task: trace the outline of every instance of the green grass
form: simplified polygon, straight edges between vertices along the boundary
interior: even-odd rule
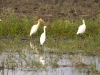
[[[8,18],[8,16],[5,20],[4,18],[2,22],[0,22],[0,36],[5,37],[10,37],[23,36],[28,36],[29,31],[30,29],[31,21],[30,21],[26,18],[19,18],[15,16],[13,17]]]
[[[33,25],[37,23],[37,20],[34,21],[34,22],[26,17],[22,17],[21,19],[21,17],[13,16],[4,16],[3,20],[4,21],[0,22],[0,37],[29,37],[30,30],[32,26]],[[49,22],[49,25],[47,29],[47,37],[61,37],[74,38],[76,37],[76,33],[79,26],[80,25],[82,24],[82,19],[78,20],[74,21],[76,22],[71,22],[70,20],[56,19],[51,22]],[[99,19],[100,19],[98,16],[98,19],[94,21],[93,19],[85,19],[86,24],[87,28],[85,34],[84,32],[84,36],[89,37],[94,37],[98,35],[100,35],[100,30]],[[42,24],[36,34],[33,34],[39,36],[40,36],[40,35],[43,31],[43,25],[46,25],[46,21],[44,24]]]
[[[47,39],[45,43],[48,47],[57,48],[61,49],[61,51],[66,52],[87,52],[87,53],[91,52],[95,54],[95,51],[98,55],[100,47],[99,49],[100,42],[99,37],[100,39],[100,28],[99,21],[100,17],[98,14],[98,18],[96,20],[90,19],[85,19],[86,25],[87,29],[86,27],[86,32],[82,35],[84,38],[85,39],[81,39],[79,35],[76,35],[77,30],[78,28],[82,23],[82,19],[78,20],[74,21],[76,22],[72,22],[69,20],[58,19],[54,19],[51,23],[50,21],[48,27],[46,30],[47,36],[46,34],[47,38]],[[7,37],[12,38],[16,38],[21,37],[21,38],[25,37],[30,38],[29,34],[30,32],[30,28],[31,30],[32,25],[37,23],[37,20],[34,20],[34,22],[26,17],[9,16],[3,16],[3,20],[4,21],[0,22],[0,37],[3,38]],[[48,22],[43,23],[45,24],[41,24],[39,29],[36,34],[32,35],[35,39],[35,37],[39,39],[40,36],[43,31],[43,26],[47,24]],[[3,48],[2,46],[1,48]],[[39,44],[39,41],[38,42]]]
[[[59,39],[59,42],[58,40],[48,39],[46,42],[46,46],[49,47],[54,48],[49,51],[52,52],[56,53],[54,52],[59,53],[57,52],[62,53],[83,53],[88,54],[92,55],[90,54],[95,55],[99,55],[100,51],[99,48],[100,42],[99,40],[98,42],[99,38],[93,39],[95,38],[87,38],[87,37],[84,39],[80,39],[82,38],[78,37],[74,39],[64,39],[66,40],[62,39]]]
[[[38,10],[40,13],[43,7],[44,8],[46,9],[46,12],[50,11],[51,8],[55,13],[55,10],[58,6],[60,11],[61,9],[61,13],[63,13],[68,14],[66,15],[71,17],[68,19],[57,18],[48,23],[49,25],[47,29],[46,28],[47,33],[47,37],[46,42],[45,42],[43,47],[47,47],[49,49],[46,51],[41,49],[39,42],[39,38],[41,34],[43,31],[43,25],[46,25],[47,23],[48,22],[46,22],[40,26],[40,27],[36,34],[32,35],[33,36],[32,40],[37,47],[37,50],[38,48],[40,54],[43,54],[43,52],[60,55],[62,57],[63,54],[76,54],[81,53],[87,55],[95,56],[95,55],[100,57],[100,15],[96,15],[97,17],[94,21],[93,18],[91,18],[85,19],[86,24],[87,28],[85,33],[81,36],[84,36],[84,39],[80,38],[80,36],[78,35],[76,35],[77,30],[80,24],[81,26],[82,22],[82,19],[84,19],[83,17],[79,19],[79,17],[74,21],[73,21],[71,12],[70,12],[72,9],[77,11],[79,7],[81,9],[83,10],[80,12],[84,12],[85,10],[89,10],[88,8],[84,8],[71,5],[71,6],[67,8],[67,11],[64,9],[66,9],[65,5],[68,5],[68,3],[64,2],[63,4],[64,6],[62,7],[59,6],[61,5],[55,5],[55,3],[53,8],[52,5],[45,4],[47,5],[45,6],[42,5],[40,1],[41,6]],[[35,51],[31,49],[29,45],[29,41],[25,41],[19,40],[19,37],[23,38],[25,37],[30,38],[29,34],[32,26],[33,25],[37,23],[37,16],[32,16],[34,17],[29,18],[25,16],[16,16],[14,11],[13,10],[9,8],[6,11],[4,7],[3,13],[0,14],[1,17],[2,15],[2,22],[0,22],[0,38],[6,38],[6,37],[10,38],[14,38],[14,40],[6,40],[0,41],[0,54],[2,54],[2,51],[11,51],[12,53],[17,51],[21,53],[19,54],[22,58],[27,64],[29,66],[35,67],[36,71],[42,67],[41,64],[33,60],[32,61],[33,64],[31,65],[30,66],[31,62],[28,62],[26,58],[27,56],[23,51],[23,50],[27,50],[32,52],[33,54]],[[54,68],[58,68],[59,66],[57,63],[56,59],[55,61],[50,62],[52,67]],[[95,67],[96,66],[92,66],[93,72],[98,72]],[[24,9],[26,10],[26,8],[22,7],[21,10]],[[3,66],[1,66],[0,69],[5,67]],[[16,67],[16,65],[11,66],[14,67]],[[10,59],[7,61],[10,62]],[[3,0],[1,0],[2,3]],[[33,9],[33,7],[30,8]],[[58,17],[58,15],[55,16]],[[53,59],[52,56],[51,59]],[[8,62],[7,64],[9,65]],[[80,66],[82,65],[77,65]],[[7,1],[9,0],[5,0]],[[36,40],[33,40],[34,39]],[[28,55],[28,52],[27,53]]]

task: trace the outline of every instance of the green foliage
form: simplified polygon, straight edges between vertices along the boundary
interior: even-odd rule
[[[92,21],[94,20],[90,19],[88,21],[87,19],[86,26],[87,24],[87,29],[86,34],[90,36],[95,36],[99,34],[100,34],[100,28],[99,21],[98,20]]]
[[[68,20],[65,20],[67,21],[60,19],[56,19],[58,20],[54,20],[51,24],[49,29],[48,27],[48,32],[46,33],[50,34],[47,36],[51,35],[50,36],[54,35],[52,36],[61,37],[62,36],[63,37],[67,37],[72,38],[76,37],[76,35],[78,28],[82,23],[82,20],[77,20],[73,23]],[[87,19],[89,20],[85,20],[86,24],[86,30],[84,34],[82,35],[86,36],[90,36],[94,37],[99,34],[100,34],[100,28],[99,21],[97,20],[94,21],[93,19]]]
[[[9,16],[11,17],[7,16],[6,16],[4,17],[2,22],[0,22],[0,36],[3,37],[18,37],[16,36],[24,37],[28,37],[30,32],[30,30],[32,26],[33,25],[36,23],[31,23],[33,22],[26,17],[25,17]],[[74,38],[76,37],[76,33],[78,29],[78,27],[82,24],[82,20],[76,20],[74,23],[69,20],[57,19],[49,23],[50,24],[46,30],[47,32],[47,37],[61,37]],[[100,35],[100,27],[99,22],[98,18],[99,20],[99,16],[96,20],[91,19],[85,20],[86,24],[86,31],[83,35],[85,36],[94,37],[97,35]],[[40,25],[40,27],[36,34],[37,36],[41,36],[40,35],[43,31],[43,26],[45,24]]]
[[[26,18],[19,18],[15,16],[13,17],[8,18],[8,17],[2,20],[4,21],[0,22],[0,36],[5,37],[10,37],[23,36],[28,36],[29,34],[30,28],[32,24],[31,25],[31,21],[30,21]]]
[[[61,19],[56,19],[58,20],[54,20],[51,24],[49,28],[47,30],[47,34],[49,34],[51,36],[59,37],[63,36],[64,38],[64,36],[68,37],[69,36],[73,36],[75,33],[75,27],[77,26],[73,25],[70,21],[65,21]],[[73,32],[74,32],[74,33],[73,34]]]

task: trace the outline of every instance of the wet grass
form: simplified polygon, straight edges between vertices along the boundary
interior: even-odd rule
[[[97,20],[90,19],[86,19],[86,24],[87,28],[85,33],[82,36],[84,37],[82,38],[78,35],[76,35],[77,30],[79,25],[83,24],[82,23],[82,18],[81,20],[77,20],[74,22],[70,22],[69,20],[57,19],[51,22],[50,21],[47,30],[46,28],[47,33],[47,37],[46,41],[42,47],[40,46],[39,39],[40,34],[43,32],[43,25],[46,25],[47,21],[46,23],[41,25],[39,30],[38,30],[36,34],[35,34],[31,37],[29,37],[29,35],[30,29],[33,24],[33,22],[26,17],[22,18],[19,18],[15,16],[11,17],[4,18],[2,22],[0,22],[0,39],[1,37],[0,46],[0,52],[2,55],[2,52],[12,52],[10,53],[8,53],[9,59],[6,60],[6,63],[2,63],[2,66],[0,66],[0,69],[4,69],[5,68],[4,64],[7,65],[6,67],[13,69],[19,66],[19,67],[24,68],[27,70],[30,70],[29,68],[25,68],[25,67],[29,67],[33,68],[31,70],[38,70],[41,68],[47,69],[40,63],[41,62],[35,61],[30,57],[29,56],[34,55],[32,54],[37,54],[42,55],[43,53],[47,53],[51,54],[51,57],[50,57],[52,61],[50,63],[52,67],[53,68],[57,68],[61,67],[57,64],[57,56],[55,60],[53,60],[52,54],[56,54],[59,58],[63,58],[63,54],[69,54],[73,55],[76,54],[81,53],[85,55],[94,56],[100,56],[100,33],[99,16]],[[33,51],[30,47],[30,41],[32,41],[34,45],[34,47],[36,47],[38,48],[34,48],[34,50]],[[94,65],[91,67],[92,72],[99,73],[96,69]],[[12,53],[15,53],[18,52],[21,58],[20,59],[13,54]],[[80,63],[81,64],[76,64],[76,66],[84,66],[84,64]],[[15,60],[17,60],[17,61],[21,63],[21,65],[20,65],[16,63],[15,64]],[[23,67],[24,63],[23,63],[24,61],[26,65],[24,66]],[[35,49],[36,50],[38,50],[38,54],[37,51],[35,53]],[[29,61],[28,60],[28,59],[32,60],[31,62]],[[34,24],[38,22],[34,21]],[[46,47],[47,47],[45,51],[44,48]],[[27,54],[31,54],[28,56],[27,57]],[[28,51],[28,52],[26,51],[27,49]],[[14,58],[14,61],[12,58]],[[46,66],[48,66],[47,63]],[[86,65],[85,69],[87,67]],[[12,64],[9,63],[11,62]],[[27,43],[28,45],[26,45]],[[24,39],[25,38],[27,39]],[[33,69],[34,68],[36,69]]]
[[[46,39],[46,46],[54,48],[54,49],[50,51],[54,51],[55,54],[55,52],[68,53],[85,53],[89,55],[89,54],[92,55],[99,55],[99,47],[100,41],[99,40],[99,36],[95,37],[97,38],[91,37],[86,37],[83,39],[78,36],[76,38],[72,39],[67,39],[65,38],[61,39],[63,38],[55,39],[57,38],[53,39],[49,39],[49,37],[47,41]]]
[[[46,70],[48,69],[47,66],[51,66],[54,69],[62,67],[72,67],[74,66],[79,69],[82,69],[82,71],[87,72],[91,72],[99,74],[99,72],[100,71],[96,70],[95,66],[90,64],[91,65],[88,65],[78,60],[77,61],[77,56],[74,58],[76,62],[79,62],[72,65],[67,65],[69,64],[63,65],[59,65],[57,62],[61,59],[66,58],[64,59],[69,59],[65,57],[62,56],[69,54],[67,55],[75,55],[79,53],[84,54],[82,55],[92,56],[92,57],[96,55],[97,57],[99,53],[99,52],[97,53],[95,48],[95,52],[94,50],[91,50],[95,47],[90,48],[90,51],[88,47],[86,49],[84,45],[84,44],[86,41],[90,43],[91,44],[89,41],[93,39],[86,40],[87,38],[82,39],[79,37],[78,36],[76,40],[74,39],[70,39],[64,40],[64,38],[58,39],[61,41],[57,41],[56,39],[56,43],[54,39],[50,38],[50,39],[49,41],[49,37],[48,39],[46,43],[45,43],[43,47],[39,46],[39,43],[37,43],[38,39],[37,41],[32,41],[33,45],[35,46],[32,46],[37,48],[32,48],[31,50],[30,46],[30,42],[28,41],[22,41],[18,39],[12,40],[13,41],[9,40],[8,41],[2,40],[0,43],[4,46],[2,50],[2,52],[7,54],[8,55],[8,59],[5,60],[0,67],[1,70],[5,68],[11,69],[13,70],[17,68],[20,68],[25,71],[35,71],[44,70],[42,69]],[[49,61],[46,61],[46,64],[43,66],[38,60],[37,62],[37,58],[33,57],[30,56],[36,55],[34,54],[39,55],[48,54],[48,57],[45,57],[47,60],[49,56]],[[78,47],[77,43],[78,45],[81,42],[83,46]],[[72,60],[72,57],[69,56],[70,60]],[[53,43],[51,45],[49,42],[50,41]],[[96,44],[98,40],[95,40]],[[39,52],[35,52],[36,49]],[[76,43],[75,47],[73,44],[73,43],[75,44]],[[7,65],[6,67],[3,65]],[[97,43],[96,46],[98,45]],[[48,48],[45,48],[46,47]]]
[[[71,20],[56,19],[51,22],[44,22],[46,23],[42,24],[37,32],[37,33],[32,36],[32,39],[31,38],[29,35],[30,31],[32,25],[37,23],[37,20],[34,21],[34,22],[26,17],[18,17],[13,15],[9,16],[5,15],[7,16],[3,16],[3,20],[4,21],[0,22],[0,38],[7,39],[12,39],[16,40],[16,42],[19,43],[17,40],[19,39],[22,40],[32,40],[34,38],[37,39],[39,39],[41,33],[43,32],[43,25],[47,25],[47,23],[49,23],[47,30],[46,28],[47,33],[47,37],[46,42],[45,42],[48,47],[52,47],[61,49],[60,51],[70,52],[74,52],[74,54],[76,50],[76,53],[78,49],[78,52],[84,52],[89,53],[91,52],[95,54],[95,52],[99,53],[99,48],[100,50],[99,46],[100,40],[99,41],[100,35],[100,28],[99,21],[100,17],[99,14],[96,20],[90,19],[85,19],[86,24],[87,28],[85,33],[81,36],[84,38],[80,38],[80,36],[78,35],[76,35],[77,30],[80,24],[81,26],[82,22],[82,19],[78,20],[77,20],[74,22],[69,21]],[[0,46],[1,48],[2,49],[4,45],[3,45],[2,41],[1,43],[3,46]],[[39,40],[37,41],[39,44]],[[8,42],[11,43],[11,42],[12,41]],[[27,39],[24,39],[25,38]]]
[[[60,52],[67,53],[65,52],[73,53],[77,53],[79,52],[86,53],[90,54],[89,53],[94,55],[98,54],[98,56],[100,52],[99,51],[100,47],[99,49],[100,42],[99,37],[100,39],[100,30],[99,32],[100,25],[98,25],[99,21],[98,20],[94,21],[92,19],[88,20],[86,20],[86,24],[87,28],[85,33],[82,36],[84,37],[82,38],[78,35],[76,35],[77,30],[79,25],[83,24],[82,23],[80,19],[80,21],[76,21],[75,23],[71,23],[71,22],[67,20],[68,21],[60,19],[57,20],[52,21],[54,22],[50,22],[50,24],[47,29],[47,38],[45,43],[43,44],[47,46],[47,47],[54,48],[54,52]],[[24,18],[19,19],[16,17],[12,17],[9,21],[7,17],[5,22],[5,20],[1,22],[0,23],[0,27],[1,31],[0,32],[1,38],[5,39],[6,43],[8,43],[9,46],[7,47],[11,47],[11,43],[13,49],[13,45],[18,46],[18,42],[19,44],[22,43],[18,40],[25,41],[23,38],[27,38],[26,41],[30,40],[34,39],[33,38],[37,40],[33,42],[38,42],[38,47],[39,45],[39,37],[43,30],[43,26],[42,24],[39,30],[38,30],[36,34],[34,34],[32,38],[30,37],[29,36],[29,32],[32,25],[32,22],[26,18],[22,19]],[[1,49],[5,49],[3,48],[6,47],[4,43],[0,42],[0,44],[2,45],[1,47],[0,45]],[[22,44],[23,45],[19,45],[19,48],[24,45]],[[13,43],[13,41],[16,41],[16,43]],[[9,37],[10,39],[12,41],[9,41]],[[7,39],[4,37],[8,37]],[[6,41],[8,38],[8,42]],[[14,48],[16,48],[15,46]]]
[[[36,52],[29,47],[29,45],[25,45],[30,43],[26,41],[32,41],[37,47],[38,48],[33,48],[38,50],[39,54],[47,53],[52,55],[51,56],[50,59],[52,60],[50,63],[53,69],[54,68],[58,68],[60,67],[57,63],[58,56],[60,58],[64,58],[62,57],[65,53],[65,55],[69,54],[73,55],[76,54],[81,53],[85,55],[92,56],[100,56],[100,19],[100,15],[97,15],[97,19],[89,18],[88,19],[82,18],[79,20],[79,18],[74,21],[70,21],[69,19],[58,19],[60,18],[55,19],[50,22],[46,22],[40,26],[40,27],[36,34],[35,34],[31,37],[29,36],[30,30],[33,24],[36,24],[37,22],[38,17],[36,15],[34,18],[30,19],[29,18],[25,16],[21,17],[16,16],[14,12],[12,10],[8,9],[8,12],[5,14],[0,14],[1,17],[2,15],[2,22],[0,22],[0,54],[1,56],[2,52],[7,52],[8,56],[8,59],[6,59],[5,64],[3,61],[0,67],[1,70],[5,68],[4,64],[5,65],[7,65],[6,68],[13,69],[14,69],[17,67],[22,68],[29,71],[31,67],[32,69],[30,70],[35,70],[36,71],[42,68],[44,69],[47,67],[45,67],[39,62],[29,57],[30,56],[38,53],[36,53]],[[39,43],[39,39],[40,35],[43,31],[43,25],[48,25],[47,32],[47,38],[42,48],[41,47]],[[85,19],[86,24],[87,28],[85,33],[82,36],[85,38],[80,38],[79,34],[77,37],[76,33],[79,26],[80,25],[82,24],[82,19]],[[76,63],[75,65],[76,67],[81,69],[84,67],[85,70],[88,66],[88,65],[81,63]],[[67,9],[70,9],[66,12],[65,11],[66,8],[60,8],[62,13],[64,13],[68,16],[72,15],[70,11],[72,10],[69,8]],[[90,70],[95,73],[99,73],[100,74],[96,69],[97,68],[93,65],[92,64]],[[14,53],[15,53],[18,52],[21,58],[16,57]],[[57,55],[56,59],[53,61],[54,56],[53,58],[52,56],[53,54]],[[46,12],[47,11],[52,8],[47,4],[47,8]],[[54,12],[55,10],[55,8],[60,6],[58,5],[56,5],[53,9]],[[22,64],[20,65],[15,61],[16,60]],[[43,50],[46,46],[48,50]],[[78,8],[74,8],[75,12],[77,9]],[[83,11],[87,9],[88,8],[84,9],[82,7]],[[41,10],[42,6],[39,10],[40,12]],[[28,60],[29,58],[31,61],[31,62]],[[27,65],[23,66],[25,62],[25,64]],[[28,57],[27,54],[30,54]],[[64,4],[66,5],[66,1]],[[71,8],[73,9],[73,5]],[[25,9],[24,7],[21,9]],[[28,52],[26,51],[24,50],[28,50]],[[26,67],[30,67],[30,68],[26,68]],[[47,63],[46,66],[48,66]],[[4,13],[6,12],[5,10]],[[87,69],[86,71],[88,72]],[[58,16],[57,14],[56,16]],[[14,61],[13,59],[14,57]],[[80,8],[81,10],[81,7]],[[34,39],[36,40],[33,40]]]
[[[80,36],[75,36],[75,38],[69,39],[71,38],[61,37],[63,38],[59,37],[48,37],[47,35],[46,43],[45,41],[44,46],[46,46],[50,48],[53,48],[51,49],[50,50],[51,54],[52,52],[55,53],[85,53],[89,55],[89,54],[92,55],[99,55],[100,51],[99,49],[100,49],[99,47],[100,43],[99,37],[100,37],[98,34],[96,37],[92,37],[88,36],[90,37],[87,36],[83,38],[80,38]],[[10,48],[13,50],[15,49],[19,51],[22,50],[19,48],[24,47],[25,44],[29,44],[30,43],[26,41],[30,41],[28,40],[24,41],[26,40],[22,40],[19,38],[17,39],[16,37],[15,39],[9,40],[5,39],[0,42],[1,47],[0,45],[1,50],[6,50]],[[36,44],[40,50],[41,49],[40,51],[42,51],[39,41],[39,38],[35,38],[37,39],[33,41],[35,46]],[[29,47],[26,46],[27,50]],[[9,43],[8,44],[8,45],[5,44]]]

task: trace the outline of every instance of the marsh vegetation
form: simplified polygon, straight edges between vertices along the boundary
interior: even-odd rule
[[[67,47],[68,43],[71,45],[72,41],[73,40],[66,41],[66,45],[63,39],[59,39],[61,40],[58,42],[52,42],[52,46],[50,43],[51,42],[46,43],[41,47],[38,40],[39,38],[34,40],[28,40],[24,41],[19,39],[9,40],[5,40],[5,39],[0,41],[1,50],[0,51],[0,70],[1,70],[0,74],[2,75],[6,75],[6,72],[8,75],[12,75],[14,74],[16,75],[20,73],[20,74],[25,75],[23,74],[30,75],[35,74],[39,75],[43,74],[44,75],[51,75],[49,74],[56,75],[62,75],[71,74],[69,75],[78,74],[80,75],[85,74],[83,75],[92,74],[99,75],[100,73],[100,57],[96,51],[94,52],[87,48],[88,49],[80,48],[75,48],[77,49],[72,48],[73,46],[76,47],[76,45],[71,46]]]
[[[68,0],[63,1],[63,2],[59,0],[52,0],[52,2],[48,0],[48,1],[43,2],[43,0],[40,0],[40,2],[36,2],[35,0],[20,0],[19,2],[15,0],[13,0],[9,2],[9,0],[5,0],[5,1],[1,0],[0,3],[1,3],[0,8],[1,14],[0,12],[0,17],[2,20],[0,23],[0,75],[13,75],[13,74],[17,75],[20,73],[23,75],[27,73],[27,75],[34,75],[32,74],[41,75],[41,74],[48,75],[64,75],[68,74],[73,75],[73,74],[80,75],[99,75],[100,73],[100,15],[99,4],[99,0],[95,0],[89,1],[85,0],[81,2],[77,0],[71,0],[73,1]],[[39,18],[43,18],[45,22],[46,23],[41,23],[41,24],[37,32],[30,37],[30,30],[32,26],[32,25],[37,24],[38,17]],[[43,26],[46,25],[49,27],[46,30],[46,35],[47,37],[45,42],[43,46],[41,48],[39,41],[40,36],[43,31]],[[82,23],[83,18],[85,20],[86,26],[86,30],[84,34],[82,35],[76,35],[78,28]],[[23,6],[22,8],[20,4],[24,5]],[[60,8],[59,9],[59,10],[56,9]],[[12,4],[9,3],[14,3]],[[78,3],[78,8],[77,6]]]

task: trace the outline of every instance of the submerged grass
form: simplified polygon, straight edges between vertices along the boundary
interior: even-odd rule
[[[49,65],[54,69],[61,67],[57,62],[58,62],[60,58],[61,60],[63,57],[63,55],[67,55],[67,53],[73,53],[71,54],[80,53],[87,53],[89,56],[89,52],[91,54],[95,54],[96,56],[96,54],[100,55],[100,50],[96,49],[96,47],[99,47],[99,36],[94,39],[93,37],[86,37],[83,39],[79,38],[81,37],[76,37],[71,39],[67,38],[54,38],[56,39],[49,37],[51,38],[48,38],[43,46],[43,47],[40,47],[39,46],[38,42],[37,44],[38,39],[37,41],[32,41],[32,42],[34,46],[32,47],[37,47],[32,49],[30,47],[30,42],[28,41],[20,41],[19,39],[11,40],[13,41],[9,40],[8,41],[6,40],[0,41],[0,45],[2,44],[7,47],[9,51],[6,52],[10,52],[6,54],[10,54],[9,59],[7,59],[7,63],[8,67],[7,65],[8,69],[10,66],[12,69],[17,67],[17,64],[20,69],[20,66],[22,70],[24,70],[28,71],[32,70],[35,71],[33,70],[40,71],[38,70],[48,69],[45,67],[49,66]],[[47,59],[46,64],[44,67],[39,61],[38,63],[37,58],[33,57],[31,59],[31,56],[36,54],[35,51],[36,49],[40,55],[41,54],[43,53],[41,52],[43,51],[48,54],[49,52],[49,55],[45,57]],[[81,70],[81,69],[87,72],[88,69],[89,69],[89,72],[98,73],[96,74],[100,73],[96,70],[95,66],[91,66],[91,68],[90,68],[86,68],[88,67],[83,65],[85,64],[79,63],[81,64],[77,64],[77,62],[75,67],[76,67]],[[20,57],[19,58],[13,53],[17,53],[16,52],[17,49]],[[50,56],[50,64],[48,65],[48,56]],[[19,65],[18,63],[14,63],[13,59],[18,61],[19,63]],[[51,49],[49,50],[44,50],[45,48],[46,47]],[[42,50],[40,49],[44,47],[44,49],[42,51],[40,51]],[[11,65],[10,62],[10,61],[12,61]],[[73,58],[76,59],[76,57]],[[66,65],[65,65],[66,67],[68,66]],[[3,68],[3,66],[0,67]],[[51,56],[50,54],[51,51]],[[20,61],[21,63],[20,65]],[[11,50],[13,51],[10,51]],[[67,61],[67,58],[66,59]],[[27,67],[29,68],[26,68]]]

